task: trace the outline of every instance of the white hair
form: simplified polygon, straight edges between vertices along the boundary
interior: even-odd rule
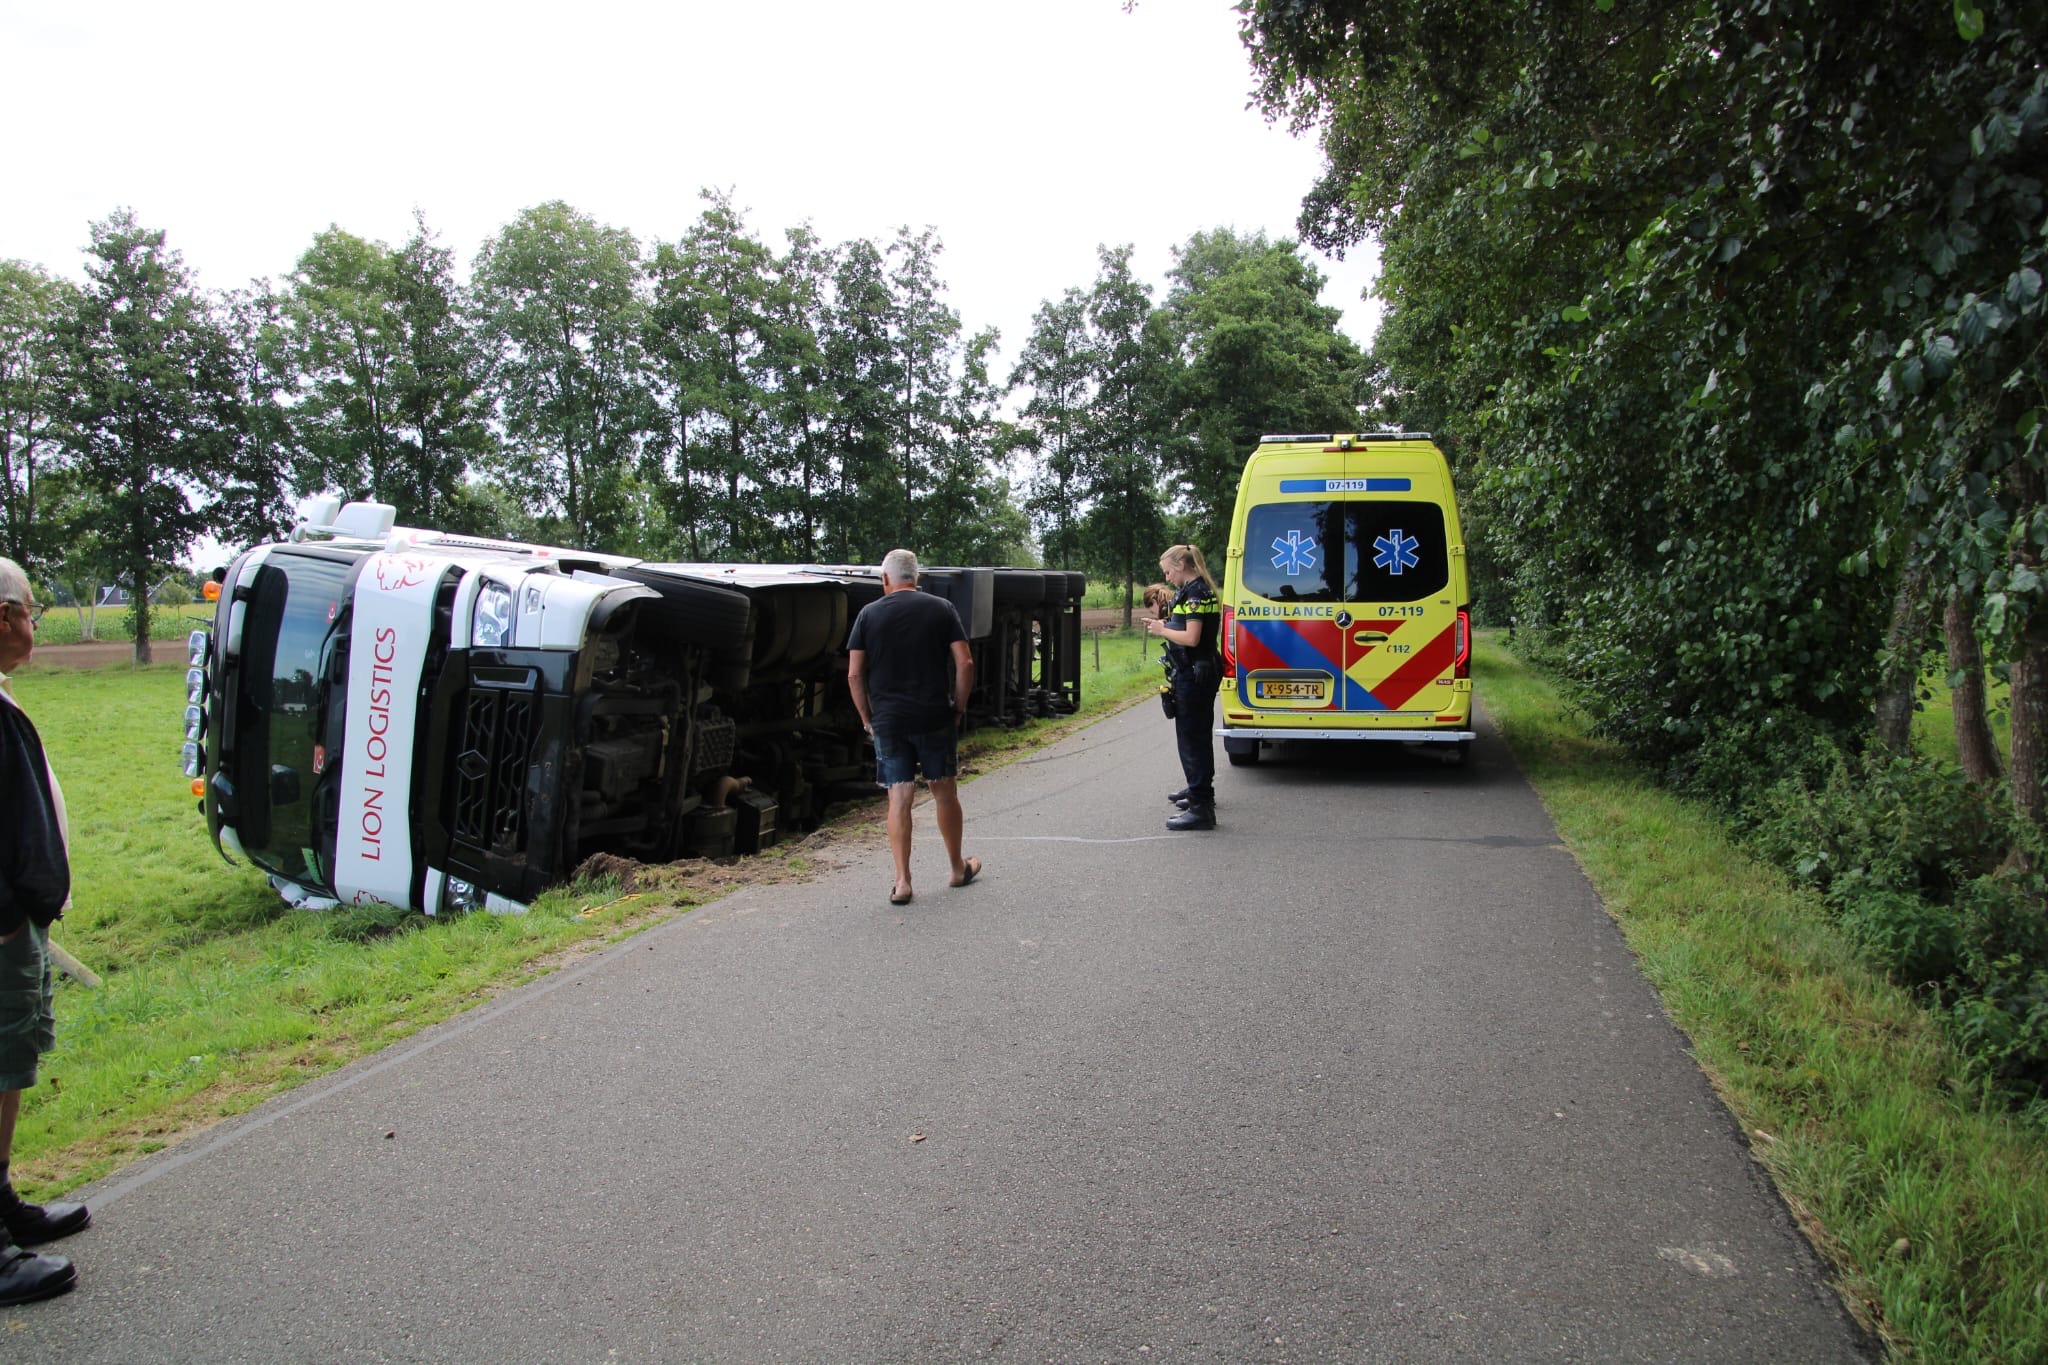
[[[0,600],[13,601],[26,601],[31,588],[25,572],[14,560],[0,556]]]
[[[920,570],[917,558],[913,551],[900,548],[887,552],[880,565],[883,576],[893,582],[914,585],[918,580]]]

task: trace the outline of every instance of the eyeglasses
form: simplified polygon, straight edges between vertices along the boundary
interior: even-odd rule
[[[44,604],[29,604],[16,599],[4,599],[7,603],[23,608],[30,623],[35,624],[40,622],[44,615],[46,608]]]

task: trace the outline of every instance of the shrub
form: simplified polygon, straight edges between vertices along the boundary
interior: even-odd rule
[[[1870,883],[1857,873],[1838,882],[1834,895],[1843,929],[1888,973],[1903,984],[1916,987],[1948,982],[1956,975],[1961,950],[1958,913],[1951,907],[1932,903],[1916,893]]]
[[[1788,759],[1789,774],[1738,811],[1737,822],[1753,850],[1819,890],[1844,930],[1874,961],[1905,986],[1932,988],[1952,1039],[1989,1091],[2006,1096],[2031,1120],[2048,1126],[2048,875],[2027,868],[2048,868],[2048,847],[2014,815],[2003,790],[1971,784],[1953,765],[1916,757],[1849,758],[1818,736],[1810,737],[1806,760]],[[1746,744],[1734,732],[1706,743],[1686,785],[1729,809],[1727,790],[1739,780]]]
[[[1714,806],[1735,820],[1738,830],[1747,831],[1774,805],[1773,792],[1788,782],[1800,793],[1822,785],[1850,758],[1841,741],[1814,719],[1794,711],[1756,721],[1733,721],[1714,727],[1697,747],[1674,758],[1666,770],[1666,783]]]
[[[1859,761],[1835,754],[1816,781],[1810,768],[1780,781],[1754,804],[1746,833],[1758,853],[1827,893],[1839,878],[1855,873],[1859,884],[1912,893],[1939,905],[1952,904],[1961,885],[1996,870],[2021,837],[2002,789],[1971,784],[1954,765],[1917,757],[1872,756]]]

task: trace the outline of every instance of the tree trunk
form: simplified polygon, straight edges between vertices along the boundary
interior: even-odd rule
[[[2037,829],[2048,827],[2048,800],[2043,800],[2042,767],[2044,751],[2048,751],[2048,610],[2037,609],[2030,617],[2023,639],[2021,655],[2011,666],[2012,747],[2010,781],[2013,802],[2020,815]]]
[[[1920,668],[1929,624],[1929,604],[1926,590],[1927,570],[1918,561],[1908,563],[1902,571],[1886,640],[1883,666],[1876,697],[1874,735],[1878,747],[1900,755],[1909,752]]]
[[[1981,646],[1975,630],[1975,603],[1958,588],[1949,592],[1944,611],[1944,630],[1950,674],[1960,678],[1951,695],[1955,733],[1960,763],[1968,780],[1979,785],[1994,785],[2001,775],[2001,758],[1989,726]]]
[[[133,656],[132,661],[137,667],[152,663],[152,653],[150,633],[150,618],[148,596],[149,585],[146,572],[134,575],[131,590],[133,595],[131,606],[135,623]]]

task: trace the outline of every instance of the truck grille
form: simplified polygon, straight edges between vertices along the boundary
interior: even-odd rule
[[[455,764],[454,838],[477,847],[506,851],[516,850],[524,840],[526,818],[524,796],[535,724],[533,698],[523,693],[472,688],[467,695],[462,747]]]

